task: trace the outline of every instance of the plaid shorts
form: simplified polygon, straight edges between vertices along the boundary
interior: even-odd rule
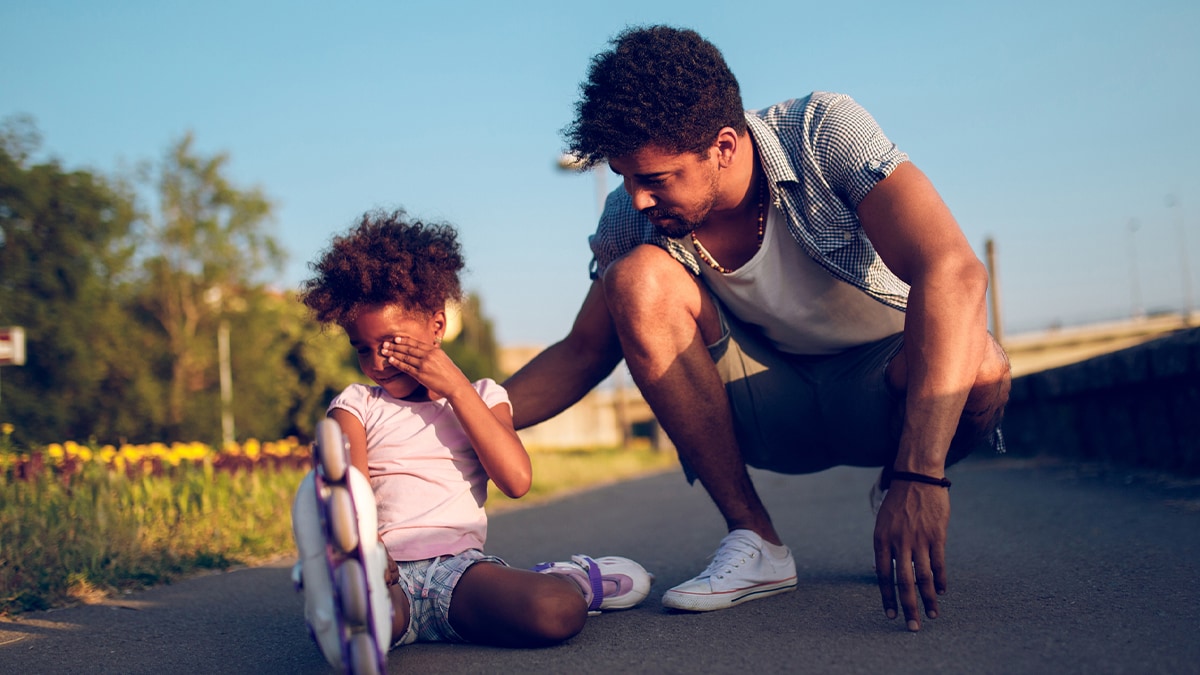
[[[394,643],[393,647],[419,641],[426,642],[466,642],[452,627],[449,620],[449,613],[453,590],[466,570],[478,561],[507,565],[501,558],[488,555],[477,549],[470,549],[457,555],[414,561],[397,561],[400,574],[400,585],[409,601],[410,619],[406,632]]]

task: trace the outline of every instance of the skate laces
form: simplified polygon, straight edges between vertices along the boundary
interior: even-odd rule
[[[758,557],[762,552],[760,547],[750,538],[744,535],[737,534],[724,539],[706,569],[700,574],[698,578],[715,577],[722,580],[725,574],[730,573],[747,561]]]

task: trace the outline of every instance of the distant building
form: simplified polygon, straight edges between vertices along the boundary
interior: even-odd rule
[[[660,448],[669,447],[669,442],[661,431],[653,414],[635,386],[630,382],[622,364],[619,371],[575,404],[554,418],[519,432],[522,441],[530,448],[556,448],[618,446],[634,443],[646,443]],[[533,346],[516,346],[500,348],[500,368],[507,373],[514,373],[542,351],[543,347]]]

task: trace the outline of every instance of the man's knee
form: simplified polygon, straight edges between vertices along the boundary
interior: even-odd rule
[[[653,245],[641,245],[611,264],[605,271],[602,281],[608,306],[620,332],[622,325],[636,328],[638,332],[675,325],[699,326],[707,343],[714,341],[720,335],[719,316],[715,304],[700,280],[663,249]]]
[[[970,392],[966,406],[967,410],[985,412],[983,411],[1003,409],[1008,400],[1011,387],[1011,366],[1007,355],[1003,348],[989,336],[988,349],[980,366],[976,380]]]
[[[657,301],[662,298],[672,298],[688,285],[694,285],[690,274],[664,250],[657,246],[643,245],[637,247],[611,264],[605,271],[602,281],[606,297],[611,302],[617,299],[616,307],[626,308],[633,304]]]
[[[1011,379],[1011,370],[1007,352],[988,334],[987,345],[983,358],[977,371],[975,380],[968,392],[967,407],[987,407],[1002,406],[1007,402]],[[907,353],[903,347],[889,363],[885,371],[885,380],[890,390],[900,395],[907,387],[908,370]]]
[[[979,375],[964,407],[957,431],[951,445],[946,465],[950,465],[981,449],[996,449],[997,432],[1002,420],[1011,385],[1011,369],[1007,355],[999,344],[989,338],[990,349],[980,368]]]

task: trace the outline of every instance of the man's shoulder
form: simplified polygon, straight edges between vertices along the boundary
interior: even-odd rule
[[[761,109],[747,111],[747,115],[756,117],[769,127],[779,130],[790,128],[805,128],[819,124],[824,117],[848,105],[856,105],[849,95],[841,93],[821,91],[815,91],[805,96],[786,100]]]
[[[648,242],[652,237],[652,227],[645,215],[640,213],[634,208],[631,198],[623,188],[618,188],[610,193],[607,198],[595,232],[589,236],[589,244],[594,256],[593,279],[595,274],[605,269],[609,263],[623,255],[637,245]]]
[[[649,224],[649,220],[634,207],[631,196],[622,187],[611,191],[606,198],[597,230],[614,230],[627,235],[635,234],[640,237],[646,235]]]

